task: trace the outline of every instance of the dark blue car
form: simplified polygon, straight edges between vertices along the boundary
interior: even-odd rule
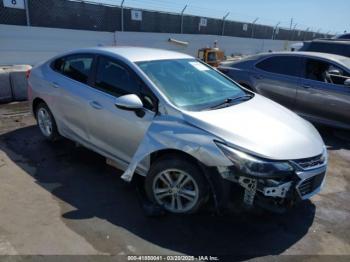
[[[350,129],[350,58],[331,54],[312,52],[279,52],[254,55],[232,63],[222,64],[218,69],[240,84],[248,89],[265,96],[285,106],[311,121],[317,123],[340,128]]]

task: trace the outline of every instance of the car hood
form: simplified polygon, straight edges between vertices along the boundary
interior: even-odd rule
[[[277,160],[286,160],[299,159],[311,157],[321,154],[323,152],[324,144],[317,130],[308,122],[291,111],[272,101],[257,94],[253,98],[248,101],[220,109],[196,112],[183,111],[183,117],[188,123],[204,130],[224,140],[227,144],[261,157]]]

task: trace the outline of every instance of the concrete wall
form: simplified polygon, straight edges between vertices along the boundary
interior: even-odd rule
[[[99,32],[50,28],[20,26],[4,25],[0,25],[0,65],[26,64],[30,64],[32,65],[49,58],[63,51],[74,49],[82,47],[87,47],[101,45],[113,45],[114,41],[114,34],[109,32]]]
[[[213,45],[214,41],[218,40],[218,46],[225,51],[226,55],[237,54],[250,54],[270,50],[276,51],[285,49],[288,45],[286,41],[276,40],[268,40],[209,35],[177,34],[163,33],[127,32],[115,32],[117,33],[50,28],[4,25],[0,25],[0,65],[27,64],[33,65],[43,60],[45,60],[61,52],[82,47],[89,47],[101,45],[128,45],[161,48],[180,51],[192,55],[196,55],[197,50],[200,48]],[[189,46],[184,46],[168,42],[169,38],[188,42]]]
[[[274,40],[252,39],[224,36],[204,35],[182,34],[153,33],[129,32],[118,32],[116,35],[116,41],[118,45],[123,45],[142,46],[167,49],[186,53],[195,56],[199,48],[213,46],[214,41],[217,41],[218,47],[224,51],[226,55],[237,54],[254,54],[270,50],[279,51],[286,49],[289,45],[286,41]],[[169,37],[184,42],[190,43],[186,46],[185,46],[169,42]]]

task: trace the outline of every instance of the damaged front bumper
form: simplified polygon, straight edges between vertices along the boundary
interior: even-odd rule
[[[296,203],[310,198],[320,192],[324,184],[327,166],[325,162],[321,165],[313,168],[303,169],[298,167],[293,175],[283,177],[279,178],[275,176],[273,177],[254,177],[239,173],[234,167],[217,168],[223,178],[239,185],[243,190],[243,194],[242,201],[246,207],[251,208],[255,206],[259,206],[265,209],[276,212],[282,212]]]

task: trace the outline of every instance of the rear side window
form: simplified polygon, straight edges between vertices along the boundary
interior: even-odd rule
[[[60,72],[64,75],[75,80],[85,84],[87,84],[89,76],[91,71],[93,59],[93,55],[73,55],[71,56],[65,57],[63,63],[60,68]],[[57,61],[57,66],[59,66],[59,64]]]
[[[329,84],[344,85],[346,80],[350,79],[350,75],[339,67],[338,66],[328,62],[320,60],[314,59],[306,59],[305,64],[305,78],[316,81],[327,83]]]
[[[98,61],[96,74],[95,81],[95,87],[100,90],[108,93],[117,97],[128,94],[139,94],[139,86],[135,80],[135,79],[130,73],[126,67],[117,62],[107,57],[100,56]]]
[[[58,72],[62,72],[64,60],[63,58],[59,58],[57,59],[51,64],[51,68],[56,71]]]
[[[299,77],[301,74],[300,68],[301,69],[302,62],[301,58],[297,57],[281,56],[277,56],[275,57],[271,57],[264,60],[255,65],[257,66],[256,67],[260,69],[268,72],[286,75]]]

